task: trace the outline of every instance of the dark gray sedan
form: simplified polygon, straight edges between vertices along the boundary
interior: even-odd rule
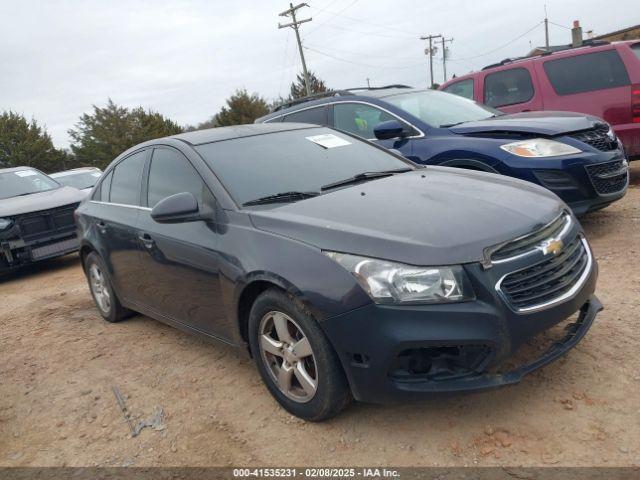
[[[63,186],[40,171],[30,167],[0,168],[0,273],[23,266],[30,263],[67,254],[78,250],[78,242],[74,223],[73,214],[79,203],[86,195],[74,188]]]
[[[379,402],[418,397],[437,392],[484,389],[518,382],[525,375],[561,356],[584,337],[601,306],[594,294],[598,267],[579,223],[557,196],[539,186],[506,177],[443,167],[417,168],[397,155],[348,134],[321,127],[297,124],[262,124],[192,132],[141,144],[120,155],[107,169],[90,196],[77,210],[82,260],[98,310],[107,321],[120,321],[136,310],[183,330],[246,349],[253,356],[266,386],[285,409],[303,419],[320,420],[339,413],[352,399]],[[577,320],[553,347],[515,369],[494,373],[524,342],[578,312]]]

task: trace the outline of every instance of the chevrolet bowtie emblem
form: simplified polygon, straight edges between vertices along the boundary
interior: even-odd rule
[[[559,239],[552,239],[544,242],[537,247],[542,251],[544,255],[551,253],[555,255],[559,254],[562,250],[564,246],[563,240]]]

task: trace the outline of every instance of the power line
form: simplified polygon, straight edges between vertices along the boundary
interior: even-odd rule
[[[364,35],[368,35],[380,37],[384,38],[407,39],[411,39],[416,37],[409,35],[400,36],[402,35],[389,35],[376,32],[369,32],[356,29],[339,26],[338,25],[324,24],[325,27],[339,30],[346,31],[352,33],[356,33]]]
[[[540,21],[530,29],[526,31],[517,37],[502,45],[498,47],[484,53],[470,57],[460,59],[456,59],[459,61],[471,60],[489,55],[510,45],[523,37],[534,30],[538,27],[543,24],[543,21]]]
[[[305,38],[320,28],[328,22],[345,11],[359,1],[360,0],[352,0],[352,2],[350,3],[338,12],[333,14],[332,15],[332,16],[323,22],[319,23],[316,27],[310,30],[305,36]]]
[[[368,25],[383,29],[388,30],[399,32],[405,34],[406,38],[412,38],[416,35],[420,34],[416,32],[417,33],[409,32],[408,34],[406,29],[401,29],[397,28],[387,25],[363,20],[359,18],[346,15],[340,13],[336,13],[329,11],[325,8],[315,13],[318,14],[322,11],[326,11],[328,13],[347,19],[357,22],[360,24]]]
[[[400,69],[415,68],[423,65],[422,63],[413,65],[399,66],[395,66],[389,65],[385,66],[375,65],[354,61],[339,57],[312,47],[304,46],[303,48],[306,50],[312,51],[321,55],[343,62],[366,67],[380,69]]]

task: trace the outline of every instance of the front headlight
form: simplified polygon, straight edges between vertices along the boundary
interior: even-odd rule
[[[550,157],[580,153],[582,151],[570,145],[556,141],[542,138],[537,138],[510,143],[500,146],[500,148],[516,156],[533,158]]]
[[[420,267],[371,258],[329,251],[324,251],[326,255],[352,273],[362,287],[376,303],[387,304],[422,304],[459,302],[471,300],[475,298],[472,288],[462,266]]]
[[[13,221],[9,219],[0,218],[0,231],[3,231],[11,227],[13,223]]]

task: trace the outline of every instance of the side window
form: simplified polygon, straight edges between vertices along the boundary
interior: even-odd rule
[[[141,151],[130,156],[118,163],[113,171],[111,182],[109,201],[113,203],[140,206],[141,177],[147,151]],[[103,194],[105,193],[103,188]]]
[[[202,179],[183,155],[176,151],[164,148],[159,148],[154,150],[149,172],[148,185],[148,205],[151,209],[161,200],[167,197],[178,193],[189,192],[195,196],[201,206],[205,198],[209,197],[205,195],[207,188]]]
[[[320,125],[327,125],[326,112],[326,107],[322,106],[324,107],[313,108],[300,111],[289,114],[284,117],[283,122],[293,122],[308,123]]]
[[[528,70],[524,68],[512,68],[487,75],[484,82],[484,103],[493,107],[497,107],[511,105],[526,102],[532,99],[534,95],[534,90],[530,74]]]
[[[469,99],[474,100],[474,81],[472,78],[459,81],[449,85],[443,89],[443,91],[463,97]]]
[[[546,61],[543,66],[549,80],[558,95],[567,95],[629,85],[630,81],[625,66],[616,50],[607,50],[607,51],[591,53],[553,60]]]
[[[357,135],[366,139],[371,139],[375,138],[373,131],[376,126],[380,123],[391,120],[397,120],[397,118],[390,114],[371,105],[354,103],[340,103],[334,105],[334,128]]]
[[[110,171],[102,180],[96,189],[93,195],[92,199],[98,201],[109,202],[109,196],[113,171]]]
[[[635,43],[637,44],[632,45],[631,49],[635,54],[638,59],[640,59],[640,43]]]

